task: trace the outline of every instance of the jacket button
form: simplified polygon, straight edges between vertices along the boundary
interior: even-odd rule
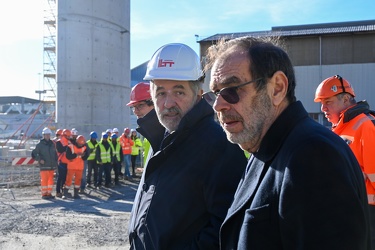
[[[148,187],[146,183],[144,183],[142,187],[143,191],[147,191]]]

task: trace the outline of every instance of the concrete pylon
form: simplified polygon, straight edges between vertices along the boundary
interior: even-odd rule
[[[109,1],[95,0],[66,0],[58,1],[57,14],[57,92],[56,115],[58,128],[76,128],[78,132],[88,138],[89,132],[94,130],[99,134],[109,128],[117,127],[121,130],[129,125],[130,111],[125,105],[129,100],[130,84],[130,1],[116,0]]]

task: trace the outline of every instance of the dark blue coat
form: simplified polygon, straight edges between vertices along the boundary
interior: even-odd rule
[[[160,148],[149,161],[142,177],[134,203],[129,226],[131,249],[218,249],[219,245],[219,228],[233,199],[234,193],[245,168],[247,161],[242,150],[236,145],[229,143],[221,127],[214,121],[212,108],[203,99],[185,115],[176,131],[165,138],[161,144],[154,139],[164,137],[156,134],[153,138],[146,137],[152,144],[153,149]],[[159,130],[161,125],[155,119],[154,111],[148,119],[154,121],[151,127],[155,130]]]
[[[358,250],[370,249],[369,240],[368,207],[363,175],[355,158],[350,149],[342,139],[329,130],[309,118],[307,113],[300,102],[294,102],[277,119],[266,134],[257,153],[249,160],[245,176],[241,181],[236,193],[235,199],[221,228],[220,237],[221,249],[258,249],[262,250],[281,249],[289,250],[300,249],[317,249],[322,250],[345,249]]]

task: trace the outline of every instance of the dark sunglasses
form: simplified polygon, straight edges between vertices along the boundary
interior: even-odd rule
[[[263,78],[259,78],[254,80],[253,80],[236,86],[224,88],[219,91],[215,92],[210,91],[203,94],[204,99],[205,99],[212,107],[219,95],[227,102],[231,104],[235,104],[239,102],[240,99],[237,90],[242,87],[248,84],[256,82],[262,79]]]

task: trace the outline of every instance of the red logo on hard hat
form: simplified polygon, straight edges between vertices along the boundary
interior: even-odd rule
[[[172,60],[164,60],[164,62],[161,58],[160,60],[159,58],[158,67],[167,67],[168,64],[170,68],[171,66],[172,68],[172,66],[175,62]]]

